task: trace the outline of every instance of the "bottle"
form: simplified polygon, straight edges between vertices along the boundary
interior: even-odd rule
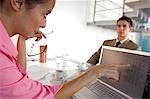
[[[40,62],[42,63],[46,63],[47,55],[47,45],[40,45]]]

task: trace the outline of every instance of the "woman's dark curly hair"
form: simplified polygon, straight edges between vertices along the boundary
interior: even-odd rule
[[[28,8],[32,9],[36,4],[40,4],[45,3],[50,0],[26,0],[26,5],[27,3]]]
[[[0,0],[0,7],[1,7],[4,1],[5,0]]]
[[[26,4],[27,4],[27,8],[31,8],[29,9],[35,8],[33,7],[37,4],[47,3],[46,2],[50,0],[25,0]],[[0,7],[2,7],[4,2],[6,1],[4,0],[0,0]]]

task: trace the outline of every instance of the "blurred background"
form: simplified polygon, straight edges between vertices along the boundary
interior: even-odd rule
[[[52,33],[47,35],[47,39],[43,39],[37,44],[35,45],[47,44],[48,46],[47,53],[47,57],[49,58],[57,56],[68,55],[72,58],[79,61],[84,62],[86,62],[89,57],[96,51],[97,51],[105,39],[110,39],[114,38],[118,35],[115,31],[116,20],[123,15],[123,13],[127,16],[132,18],[134,22],[134,31],[129,34],[130,39],[131,39],[137,43],[142,51],[150,52],[150,45],[149,47],[150,41],[150,0],[56,0],[56,4],[51,14],[47,16],[47,25],[44,29],[40,29],[43,33],[47,34],[48,33]],[[31,46],[34,41],[32,38],[31,40],[27,40],[26,45],[27,43],[27,50],[29,50]],[[16,45],[17,36],[16,36],[12,38],[13,41]],[[39,48],[37,46],[36,51],[38,52]],[[39,58],[38,54],[35,58]]]

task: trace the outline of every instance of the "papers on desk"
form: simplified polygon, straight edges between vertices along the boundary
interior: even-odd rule
[[[29,77],[30,78],[37,81],[41,82],[43,84],[49,85],[54,84],[58,84],[63,83],[67,81],[69,81],[75,78],[80,75],[81,71],[79,67],[80,63],[72,60],[66,61],[63,62],[64,68],[63,67],[64,71],[64,75],[62,76],[64,76],[62,80],[57,79],[56,72],[57,65],[56,65],[55,61],[51,60],[49,60],[45,63],[36,62],[28,61],[27,73]]]
[[[43,66],[35,65],[33,65],[27,68],[27,73],[29,77],[30,78],[37,81],[41,82],[43,84],[50,85],[55,84],[59,84],[63,83],[62,80],[58,80],[56,79],[55,74],[56,70],[54,69]],[[65,77],[63,81],[68,81],[78,76],[76,75],[79,75],[79,71],[74,69],[75,70],[67,70],[63,71],[65,72]]]
[[[28,73],[30,79],[31,78],[34,80],[39,80],[44,78],[45,76],[50,75],[52,76],[54,74],[55,70],[47,67],[40,66],[32,65],[34,66],[30,66],[27,70],[27,75]],[[50,78],[49,77],[49,79],[50,79]]]

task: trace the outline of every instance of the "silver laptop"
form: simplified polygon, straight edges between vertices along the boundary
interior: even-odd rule
[[[107,46],[103,46],[102,49],[100,57],[100,64],[130,64],[130,67],[128,68],[120,68],[119,70],[120,74],[120,78],[117,82],[110,79],[108,79],[104,77],[99,78],[91,83],[86,87],[85,87],[75,94],[75,97],[78,99],[131,99],[135,98],[134,99],[138,98],[138,99],[142,98],[146,81],[147,75],[148,70],[150,66],[150,53],[132,50],[125,49],[112,47]]]

